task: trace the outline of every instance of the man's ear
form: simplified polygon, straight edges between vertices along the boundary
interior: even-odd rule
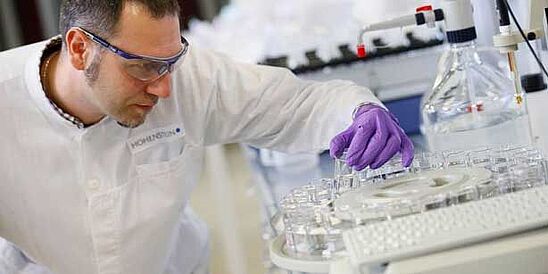
[[[82,31],[77,28],[73,27],[66,34],[65,38],[67,49],[67,53],[69,61],[75,69],[80,70],[84,70],[87,66],[86,67],[87,60],[91,60],[93,52],[93,49],[90,43],[89,39]]]

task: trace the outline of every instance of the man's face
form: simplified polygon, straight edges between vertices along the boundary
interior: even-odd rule
[[[86,81],[91,90],[84,96],[102,112],[128,127],[135,127],[141,125],[160,97],[164,98],[169,96],[171,85],[171,76],[167,74],[152,82],[143,82],[128,74],[122,64],[122,58],[107,50],[102,49],[99,45],[95,45],[94,52],[90,61],[85,71]],[[118,27],[118,33],[107,42],[129,53],[160,58],[166,58],[176,55],[181,49],[181,43],[178,17],[168,16],[158,19],[150,17],[145,8],[139,4],[127,3],[122,12]]]

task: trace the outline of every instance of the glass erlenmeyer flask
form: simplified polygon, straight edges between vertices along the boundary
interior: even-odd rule
[[[442,59],[433,89],[423,97],[421,104],[421,131],[425,135],[430,150],[466,149],[474,147],[513,144],[532,144],[531,136],[526,108],[524,104],[518,105],[515,100],[514,86],[512,80],[499,70],[483,61],[491,54],[495,52],[481,51],[476,48],[475,39],[461,43],[452,43]]]

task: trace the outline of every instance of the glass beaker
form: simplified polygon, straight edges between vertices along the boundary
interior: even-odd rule
[[[524,104],[516,104],[514,86],[511,78],[507,77],[501,70],[486,63],[484,59],[503,57],[493,50],[478,50],[474,40],[462,43],[453,43],[441,59],[439,70],[432,90],[423,97],[421,104],[421,131],[425,135],[430,151],[462,149],[506,144],[527,145],[532,143],[527,112]]]

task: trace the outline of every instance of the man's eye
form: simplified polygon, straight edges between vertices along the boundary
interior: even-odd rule
[[[138,69],[143,68],[143,64],[139,63],[128,63],[127,65],[126,63],[126,68],[133,69]]]
[[[152,63],[144,63],[143,66],[144,69],[151,70],[156,70],[158,66]]]

